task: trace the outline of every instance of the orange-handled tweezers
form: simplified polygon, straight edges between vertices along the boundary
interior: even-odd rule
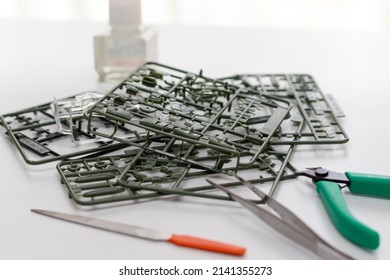
[[[176,245],[210,251],[241,256],[245,253],[246,249],[243,247],[237,246],[215,241],[195,237],[186,235],[181,235],[171,234],[151,229],[103,220],[82,216],[63,213],[45,210],[31,209],[31,211],[37,213],[48,216],[67,221],[114,232],[136,237],[138,237],[155,241],[166,241]]]

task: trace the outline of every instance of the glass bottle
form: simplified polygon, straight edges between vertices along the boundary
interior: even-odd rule
[[[111,31],[109,35],[95,36],[94,39],[95,66],[97,72],[99,81],[105,81],[113,79],[121,79],[126,77],[137,67],[147,61],[157,61],[157,52],[158,40],[156,28],[142,25],[140,0],[109,0],[109,22],[111,27]]]

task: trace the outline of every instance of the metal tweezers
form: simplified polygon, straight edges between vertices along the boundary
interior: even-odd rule
[[[241,197],[220,185],[206,178],[208,182],[228,195],[233,200],[239,203],[250,211],[267,224],[280,233],[318,255],[319,256],[324,259],[337,259],[352,260],[352,257],[335,248],[320,237],[302,221],[302,220],[281,204],[258,189],[253,185],[236,174],[232,174],[241,182],[252,190],[255,194],[261,198],[263,202],[273,209],[280,217],[269,212],[251,201]]]

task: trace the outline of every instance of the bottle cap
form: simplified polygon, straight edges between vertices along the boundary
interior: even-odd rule
[[[111,26],[121,26],[140,25],[142,20],[141,19],[141,7],[140,0],[109,0],[109,22]]]

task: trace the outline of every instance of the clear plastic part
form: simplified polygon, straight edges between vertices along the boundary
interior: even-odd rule
[[[75,96],[71,98],[58,99],[54,98],[54,100],[50,107],[51,107],[58,129],[62,134],[71,135],[72,141],[76,143],[79,142],[76,131],[77,131],[75,121],[79,120],[84,118],[86,112],[102,98],[104,94],[99,92],[93,91],[86,91]],[[97,141],[100,139],[96,139],[93,141]]]

